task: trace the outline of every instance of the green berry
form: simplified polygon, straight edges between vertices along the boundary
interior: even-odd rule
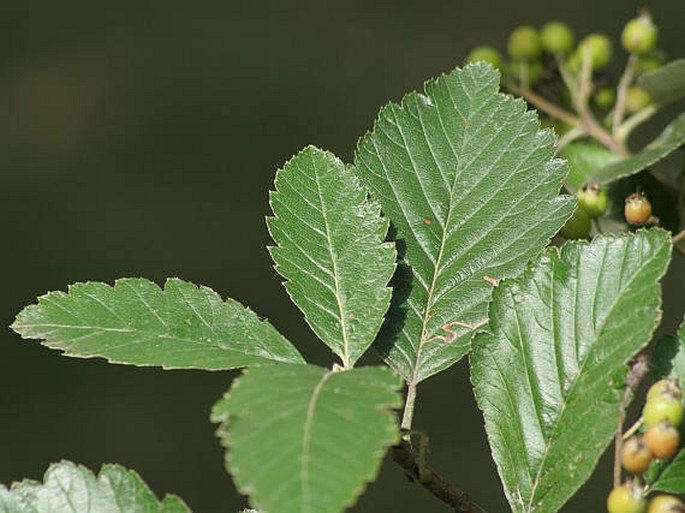
[[[607,67],[612,57],[612,46],[608,37],[602,34],[592,34],[585,37],[579,44],[579,49],[582,57],[588,55],[593,70],[601,70]]]
[[[643,55],[639,56],[636,60],[634,70],[636,74],[640,74],[649,72],[658,69],[664,65],[664,58],[660,51],[653,51]]]
[[[508,53],[513,59],[520,60],[531,60],[540,56],[541,52],[541,44],[539,36],[536,30],[530,26],[522,26],[515,29],[510,35],[508,41]]]
[[[675,400],[681,400],[682,396],[682,391],[676,380],[669,378],[665,378],[654,383],[649,389],[646,398],[647,401],[659,396],[666,395]]]
[[[571,52],[574,42],[574,36],[569,26],[564,23],[557,21],[553,21],[546,24],[542,29],[540,33],[540,38],[543,49],[548,53],[566,55]]]
[[[477,46],[470,51],[465,60],[466,63],[473,63],[481,61],[487,62],[495,68],[502,69],[502,58],[500,52],[491,46]]]
[[[625,102],[625,109],[627,113],[634,113],[639,111],[648,106],[652,101],[651,97],[645,90],[638,86],[631,86],[627,92]]]
[[[607,195],[605,191],[601,189],[597,183],[585,183],[577,193],[578,202],[580,207],[592,218],[598,217],[604,214],[607,208]]]
[[[609,513],[644,513],[646,509],[646,502],[639,487],[630,483],[624,483],[611,491],[607,499],[607,509]]]
[[[523,61],[513,60],[508,67],[508,73],[516,81],[525,86],[530,86],[536,84],[542,75],[543,70],[543,66],[541,62],[537,60],[529,61]]]
[[[681,500],[674,496],[670,495],[658,495],[650,500],[647,513],[685,513],[685,505]]]
[[[567,239],[582,239],[587,238],[590,232],[591,226],[590,218],[583,208],[577,207],[570,219],[566,223],[559,232],[561,236]]]
[[[648,427],[662,422],[666,422],[673,426],[677,426],[682,422],[683,416],[683,406],[680,401],[664,395],[660,395],[649,400],[645,403],[642,414],[644,422]]]
[[[652,215],[652,209],[651,204],[643,193],[635,193],[628,196],[625,201],[624,214],[626,221],[630,224],[636,226],[642,226],[648,222]]]
[[[610,87],[602,87],[598,88],[593,97],[593,102],[598,108],[603,110],[607,110],[612,107],[615,101],[616,97],[616,93],[614,89]]]
[[[658,37],[658,30],[651,18],[648,14],[644,14],[631,20],[626,24],[623,30],[621,40],[623,46],[629,53],[637,55],[643,55],[655,48]]]

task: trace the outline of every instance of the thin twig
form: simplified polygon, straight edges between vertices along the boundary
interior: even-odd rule
[[[417,390],[416,385],[412,384],[408,384],[407,391],[401,424],[401,428],[406,431],[411,430],[412,426],[415,402]]]
[[[530,104],[554,118],[567,123],[573,126],[577,126],[580,122],[580,120],[570,112],[554,104],[531,90],[524,90],[513,85],[507,84],[507,89],[516,95],[520,96]]]
[[[430,492],[434,496],[451,507],[458,513],[486,513],[484,509],[470,499],[466,493],[459,489],[426,466],[423,470],[423,476],[421,476],[419,466],[416,460],[416,456],[409,442],[402,440],[400,444],[392,448],[392,459],[402,468],[409,479],[420,484]]]
[[[685,238],[685,229],[683,230],[682,230],[672,237],[672,242],[674,245],[678,243],[681,240]]]
[[[658,112],[658,106],[655,104],[651,104],[637,112],[625,120],[616,130],[614,136],[617,141],[625,144],[625,143],[630,135],[637,127],[651,118],[655,114]]]
[[[621,125],[625,111],[625,106],[628,90],[634,76],[634,69],[637,58],[634,54],[631,54],[627,62],[626,66],[618,84],[616,100],[613,111],[612,126],[612,135],[617,138],[618,130]]]
[[[569,130],[558,139],[556,148],[555,155],[559,154],[563,148],[575,140],[586,135],[585,131],[581,126],[577,126]]]

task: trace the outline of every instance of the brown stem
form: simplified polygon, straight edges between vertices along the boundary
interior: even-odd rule
[[[685,238],[685,230],[682,230],[672,237],[672,243],[675,244],[684,238]]]
[[[571,125],[576,126],[581,122],[576,116],[551,102],[531,90],[524,90],[510,84],[507,84],[507,88],[513,93],[521,97],[536,108],[544,112],[550,116]]]
[[[427,466],[422,471],[417,463],[415,454],[409,442],[402,440],[400,444],[392,448],[392,458],[404,471],[407,476],[411,481],[419,483],[437,498],[451,507],[458,513],[485,513],[485,510],[470,499],[466,493],[456,487],[451,483],[447,481]]]
[[[629,87],[633,79],[633,72],[637,57],[631,53],[624,71],[619,81],[617,92],[616,100],[613,112],[612,127],[612,133],[615,138],[622,122],[625,111],[625,104]]]

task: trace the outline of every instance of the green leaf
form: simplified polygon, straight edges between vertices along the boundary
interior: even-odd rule
[[[651,72],[643,74],[638,80],[639,85],[645,90],[658,105],[662,106],[685,97],[685,59],[677,59]]]
[[[111,362],[145,366],[161,366],[167,369],[190,368],[212,370],[222,370],[275,361],[302,363],[303,359],[295,348],[266,321],[262,321],[250,310],[230,299],[223,301],[217,293],[207,287],[197,286],[179,279],[168,279],[163,291],[154,283],[144,279],[127,278],[116,281],[113,287],[103,283],[89,282],[70,285],[68,295],[61,291],[51,292],[39,298],[37,305],[28,306],[19,314],[11,327],[24,338],[42,339],[45,346],[64,351],[64,355],[76,357],[102,357]]]
[[[66,461],[49,466],[45,474],[43,484],[28,480],[13,484],[10,490],[0,484],[0,513],[117,513],[189,513],[190,510],[180,498],[168,494],[160,503],[138,474],[119,465],[103,465],[97,477],[88,468]]]
[[[476,399],[484,415],[489,442],[508,500],[514,512],[552,513],[557,511],[588,478],[615,431],[622,395],[619,378],[627,372],[626,363],[649,342],[660,317],[661,294],[658,281],[665,272],[671,256],[671,237],[664,230],[652,229],[630,234],[597,236],[592,243],[569,242],[560,249],[550,247],[532,263],[521,278],[504,280],[496,289],[490,308],[490,331],[477,335],[470,358]]]
[[[659,136],[650,143],[640,152],[628,158],[617,161],[598,169],[589,175],[592,181],[596,181],[602,184],[607,184],[635,174],[662,160],[685,143],[685,113],[683,113],[666,126]]]
[[[394,295],[388,320],[382,329],[377,347],[388,363],[412,385],[454,364],[469,351],[474,326],[485,321],[492,288],[486,278],[498,279],[520,272],[529,258],[537,254],[572,214],[574,199],[558,195],[567,168],[563,161],[553,159],[555,138],[550,130],[541,131],[538,118],[523,101],[498,92],[499,74],[483,62],[453,71],[425,84],[425,94],[409,93],[400,104],[389,104],[382,109],[372,131],[361,139],[355,156],[358,173],[368,185],[397,232],[398,251],[402,259],[393,282]]]
[[[399,433],[396,418],[390,409],[399,407],[401,403],[397,390],[402,382],[385,367],[366,367],[337,372],[313,366],[274,365],[247,369],[226,394],[213,408],[212,421],[221,423],[218,433],[224,446],[228,448],[226,463],[241,493],[250,495],[252,507],[271,513],[338,513],[354,502],[366,483],[375,477],[386,448],[398,442]]]
[[[669,493],[680,494],[685,493],[685,450],[680,450],[673,460],[662,471],[657,481],[651,485],[651,489],[655,491],[660,491]]]
[[[561,155],[569,161],[569,174],[567,178],[567,184],[569,188],[575,191],[579,189],[585,183],[591,180],[592,176],[597,170],[605,167],[608,165],[621,160],[621,157],[604,147],[595,144],[581,143],[573,143],[564,147]]]
[[[391,293],[387,285],[395,269],[396,252],[392,243],[384,243],[389,223],[380,216],[380,205],[369,200],[353,171],[331,153],[310,146],[303,150],[278,171],[275,182],[276,191],[271,193],[270,201],[275,216],[267,219],[269,230],[277,246],[270,249],[278,272],[286,279],[285,286],[290,296],[302,311],[310,327],[341,359],[344,367],[351,367],[373,342],[389,306]]]

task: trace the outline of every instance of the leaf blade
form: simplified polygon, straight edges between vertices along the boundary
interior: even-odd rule
[[[270,249],[277,270],[286,280],[284,284],[291,298],[305,315],[305,319],[313,330],[341,359],[344,367],[352,366],[373,342],[389,305],[391,292],[387,285],[394,271],[396,254],[393,244],[384,242],[389,223],[380,216],[380,206],[368,200],[353,171],[330,153],[310,146],[291,159],[277,174],[270,201],[274,215],[266,220],[270,233],[277,245]]]
[[[662,106],[685,97],[685,59],[676,59],[653,71],[646,73],[639,77],[638,82],[641,87],[645,90],[658,105]]]
[[[395,416],[387,409],[399,407],[400,399],[397,391],[401,380],[384,367],[366,367],[336,372],[312,366],[274,365],[247,369],[221,400],[213,408],[211,421],[221,423],[218,434],[227,449],[226,464],[240,491],[251,496],[253,508],[274,513],[332,513],[341,511],[355,500],[366,482],[375,476],[386,447],[396,442],[399,433]]]
[[[557,511],[590,475],[598,459],[613,436],[623,393],[613,380],[631,357],[648,344],[660,314],[660,289],[658,281],[665,271],[670,258],[671,246],[669,234],[662,230],[643,231],[633,234],[600,236],[590,244],[566,243],[560,251],[550,248],[532,263],[520,279],[505,280],[497,289],[491,304],[490,331],[478,335],[470,358],[475,395],[480,408],[484,413],[489,442],[509,502],[514,512],[549,513]]]
[[[143,366],[160,366],[167,369],[193,368],[209,370],[222,370],[275,361],[292,362],[304,362],[297,350],[266,321],[262,321],[250,310],[231,299],[224,301],[213,290],[174,278],[167,281],[163,290],[152,282],[144,279],[125,278],[116,281],[114,286],[96,282],[78,283],[69,287],[69,293],[51,292],[39,298],[39,302],[22,310],[11,327],[24,338],[41,339],[43,344],[68,356],[85,358],[102,357],[111,362]]]
[[[119,465],[103,465],[97,476],[86,468],[68,461],[63,461],[49,466],[45,474],[43,483],[27,480],[13,484],[10,490],[0,484],[0,513],[35,513],[46,511],[57,513],[106,513],[119,512],[142,513],[189,513],[190,510],[178,496],[168,495],[160,502],[138,474]]]
[[[355,157],[358,172],[381,205],[397,232],[397,241],[402,260],[393,284],[395,293],[388,320],[382,329],[377,348],[388,364],[413,385],[455,363],[469,350],[472,330],[467,328],[484,321],[491,289],[486,277],[497,279],[520,270],[528,259],[539,251],[572,213],[573,199],[557,196],[567,169],[562,161],[553,160],[554,135],[548,131],[541,132],[534,113],[527,112],[524,103],[498,92],[499,74],[481,62],[426,83],[424,93],[410,93],[398,104],[389,104],[381,110],[372,130],[360,140]]]

